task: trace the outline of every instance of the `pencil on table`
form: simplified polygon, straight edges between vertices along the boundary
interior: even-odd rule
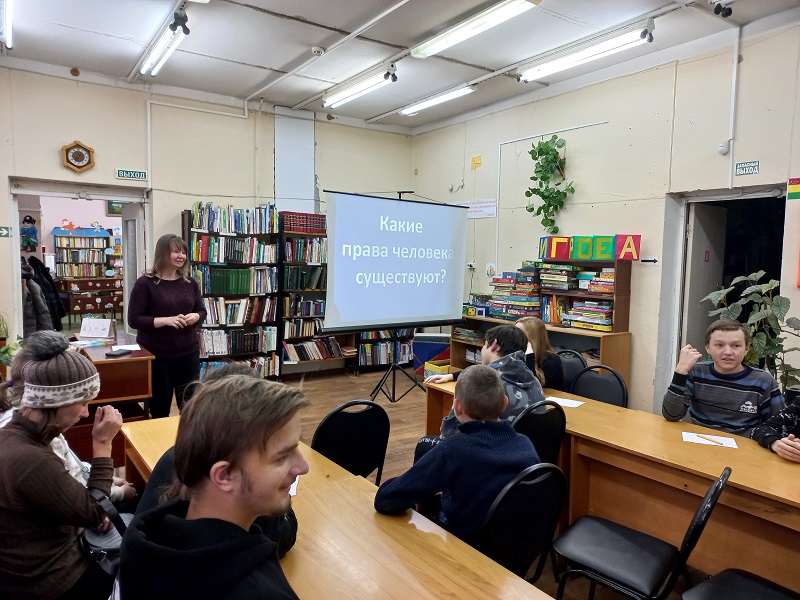
[[[696,434],[697,436],[698,437],[709,441],[719,445],[725,445],[720,441],[710,436],[702,434]]]

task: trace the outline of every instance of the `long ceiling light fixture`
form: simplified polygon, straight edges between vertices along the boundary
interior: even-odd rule
[[[540,80],[548,76],[628,49],[646,43],[654,41],[652,33],[655,28],[654,20],[650,18],[644,27],[640,26],[621,34],[618,33],[612,37],[606,37],[598,42],[596,38],[586,44],[582,44],[581,49],[556,58],[538,61],[517,69],[518,81],[525,82]]]
[[[466,86],[431,98],[414,104],[400,110],[399,113],[405,116],[412,116],[422,110],[466,95],[475,91],[475,87],[471,86]]]
[[[0,25],[2,25],[2,35],[0,39],[7,49],[11,49],[13,45],[12,25],[13,17],[14,0],[2,0],[2,21],[0,21]]]
[[[348,86],[323,98],[323,108],[336,108],[344,104],[387,85],[397,81],[396,67],[393,62],[387,69],[373,75],[354,84]]]
[[[448,48],[483,32],[525,12],[539,4],[542,0],[505,0],[492,7],[464,21],[423,43],[418,45],[411,49],[411,55],[416,58],[425,58],[439,53]]]
[[[179,11],[174,13],[172,21],[164,30],[156,43],[154,44],[146,55],[139,72],[143,75],[149,72],[151,76],[156,76],[169,58],[181,42],[191,32],[187,26],[188,17],[185,12]]]

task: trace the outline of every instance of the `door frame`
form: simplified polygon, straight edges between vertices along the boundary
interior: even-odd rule
[[[662,242],[662,267],[655,364],[653,380],[654,386],[651,411],[659,415],[664,395],[671,381],[678,355],[684,306],[686,275],[687,230],[690,203],[724,201],[741,199],[786,196],[787,182],[766,185],[666,194],[664,209],[664,226]]]
[[[19,195],[63,197],[78,200],[118,201],[144,204],[144,218],[145,240],[153,240],[152,192],[145,187],[120,186],[60,181],[49,181],[25,178],[17,178],[11,177],[9,181],[11,215],[19,215]],[[12,259],[11,288],[14,316],[12,327],[19,336],[23,330],[23,317],[21,275],[20,263]],[[20,248],[19,227],[12,227],[12,247]]]

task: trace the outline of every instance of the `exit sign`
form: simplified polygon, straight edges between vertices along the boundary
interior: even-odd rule
[[[133,170],[117,169],[116,172],[116,179],[135,180],[147,180],[147,171],[137,171]]]
[[[759,161],[750,161],[746,162],[740,162],[735,164],[735,176],[759,174]]]

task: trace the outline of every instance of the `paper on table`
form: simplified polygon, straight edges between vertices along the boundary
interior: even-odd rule
[[[560,397],[549,396],[545,400],[553,401],[557,403],[563,407],[578,407],[585,403],[584,402],[571,399],[559,398]]]
[[[707,434],[702,434],[712,439],[717,440],[719,444],[715,443],[709,439],[705,439],[699,436],[699,434],[688,432],[682,432],[683,441],[707,445],[728,447],[733,448],[738,448],[738,446],[733,438]]]
[[[294,482],[290,487],[290,488],[289,492],[290,496],[295,496],[297,492],[297,487],[299,480],[299,476],[297,476]]]
[[[125,349],[129,350],[136,351],[141,349],[139,345],[137,344],[132,344],[128,345],[116,345],[112,346],[112,350]]]

